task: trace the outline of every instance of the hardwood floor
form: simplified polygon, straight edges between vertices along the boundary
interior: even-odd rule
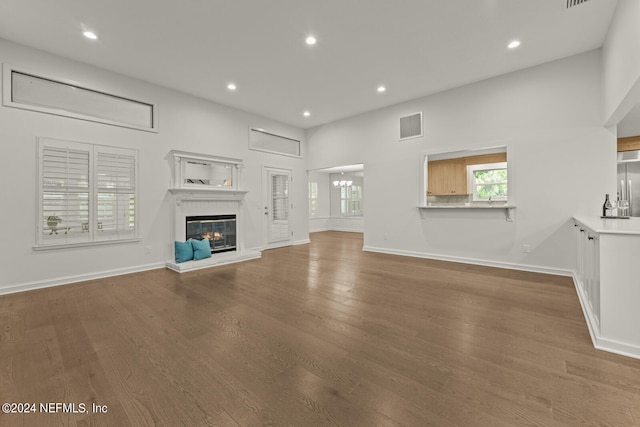
[[[571,278],[363,252],[359,234],[329,232],[312,234],[312,244],[265,251],[262,259],[181,274],[164,269],[0,297],[0,402],[37,403],[36,414],[0,414],[0,426],[92,425],[241,426],[405,425],[409,426],[640,425],[640,361],[593,349]],[[41,413],[39,403],[84,403],[89,413]],[[106,405],[107,413],[92,413],[93,404]]]

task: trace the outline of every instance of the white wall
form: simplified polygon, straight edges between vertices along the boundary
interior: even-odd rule
[[[604,103],[604,119],[610,125],[615,125],[625,116],[634,105],[640,102],[640,24],[640,1],[634,0],[619,0],[605,41],[603,45],[603,73],[605,98]]]
[[[161,266],[165,260],[173,258],[171,213],[173,208],[172,198],[167,191],[170,179],[170,164],[166,155],[173,149],[244,159],[241,187],[249,191],[244,205],[246,222],[245,228],[247,248],[260,248],[262,244],[262,183],[261,169],[263,165],[293,169],[294,185],[295,221],[293,225],[294,241],[308,240],[306,160],[248,150],[248,127],[260,127],[294,138],[303,139],[305,133],[299,129],[220,105],[8,42],[0,39],[0,59],[5,63],[75,80],[89,87],[159,104],[159,133],[151,133],[0,106],[0,138],[4,152],[0,178],[3,183],[1,220],[2,226],[0,293]],[[36,136],[136,148],[140,151],[140,205],[139,213],[142,241],[138,243],[34,252],[36,212]],[[144,246],[151,246],[152,254],[145,254]]]
[[[318,171],[309,171],[308,176],[309,182],[316,182],[318,191],[317,210],[316,214],[313,216],[309,216],[309,232],[315,232],[330,230],[330,210],[331,206],[330,201],[330,188],[329,173]]]
[[[348,164],[364,161],[367,183],[366,203],[365,248],[382,251],[563,273],[573,270],[575,259],[573,236],[569,219],[574,215],[598,215],[606,192],[615,192],[615,136],[602,127],[602,98],[601,51],[587,53],[499,77],[308,130],[309,158],[311,168],[332,164]],[[498,146],[507,145],[510,167],[510,201],[517,205],[515,222],[506,222],[503,211],[455,211],[419,211],[422,169],[421,158],[423,154]],[[417,111],[424,112],[425,137],[398,143],[398,118]],[[522,253],[524,243],[531,246],[531,254]],[[402,182],[388,180],[389,176],[397,176]]]

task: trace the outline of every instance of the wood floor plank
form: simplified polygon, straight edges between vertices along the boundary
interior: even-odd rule
[[[18,396],[20,387],[24,380],[25,325],[26,309],[26,298],[24,293],[8,295],[0,299],[0,403],[11,402]],[[20,425],[23,417],[17,414],[0,415],[0,426],[11,425]]]
[[[33,425],[106,426],[116,425],[277,426],[487,426],[640,425],[640,360],[594,350],[571,278],[504,269],[364,252],[362,236],[356,233],[325,232],[312,234],[311,244],[264,251],[261,259],[180,274],[162,269],[16,294],[0,296],[0,398],[9,401],[59,402],[107,405],[108,413],[0,414],[0,426]]]

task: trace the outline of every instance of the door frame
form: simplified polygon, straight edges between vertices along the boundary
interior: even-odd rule
[[[262,215],[263,219],[262,223],[263,245],[264,250],[293,245],[293,227],[295,215],[295,210],[293,184],[293,169],[267,165],[262,165],[262,185],[263,189],[262,194]],[[289,224],[290,228],[289,239],[273,243],[269,243],[269,216],[271,197],[271,184],[269,178],[271,172],[282,173],[289,176]]]

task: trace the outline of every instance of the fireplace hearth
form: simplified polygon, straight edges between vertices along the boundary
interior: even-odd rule
[[[186,239],[208,240],[211,248],[211,253],[219,253],[232,251],[236,251],[236,215],[209,215],[205,216],[186,216]]]

